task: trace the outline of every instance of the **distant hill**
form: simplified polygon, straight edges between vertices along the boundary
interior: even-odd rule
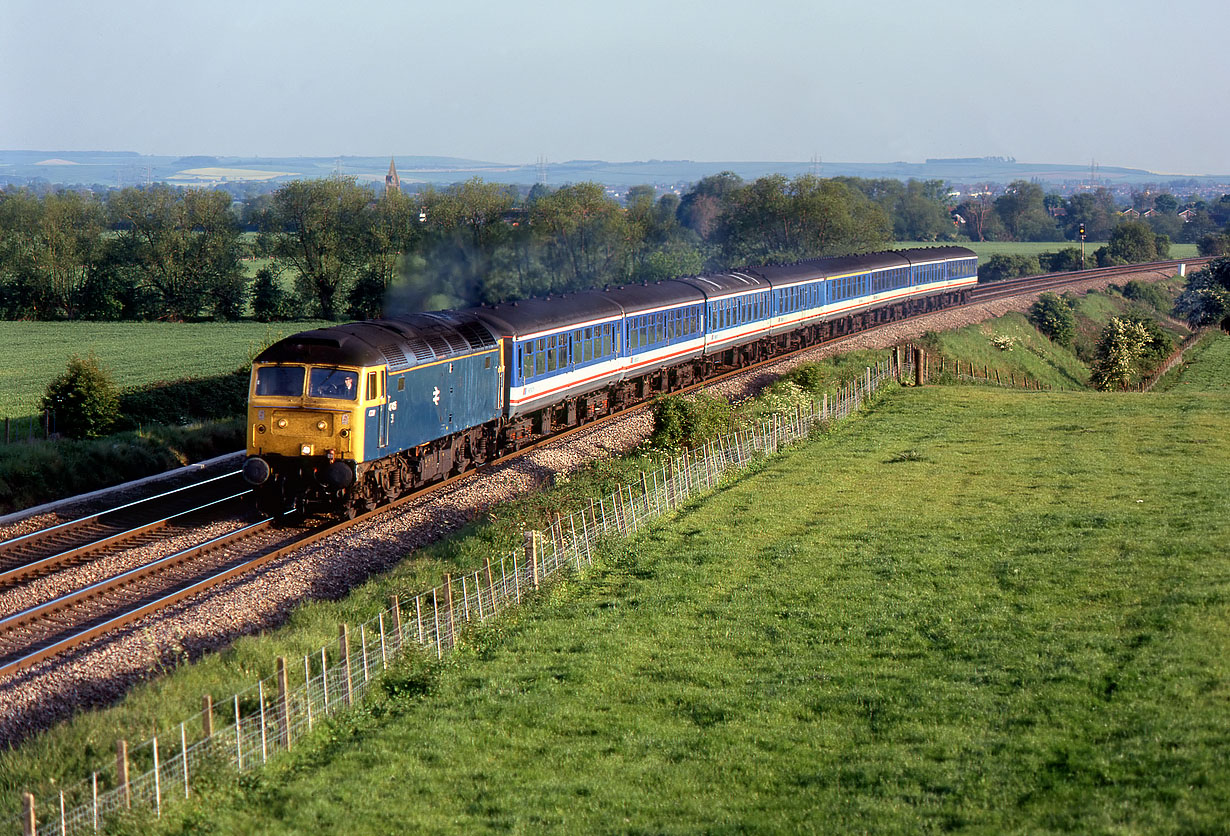
[[[392,154],[388,156],[292,157],[161,156],[131,152],[75,151],[22,151],[0,151],[0,185],[24,185],[40,181],[53,184],[119,187],[154,182],[204,186],[266,184],[342,174],[364,182],[382,183],[393,158],[404,186],[419,183],[444,185],[477,176],[494,181],[528,185],[544,180],[551,185],[593,180],[617,189],[644,183],[666,187],[681,186],[722,171],[731,171],[747,180],[775,173],[791,177],[815,171],[825,177],[842,176],[903,179],[936,179],[955,184],[1002,184],[1021,179],[1037,181],[1056,188],[1088,182],[1091,173],[1088,166],[1021,162],[1001,157],[929,159],[922,163],[789,162],[656,160],[621,162],[582,160],[539,164],[501,163],[449,157]],[[1168,185],[1176,191],[1230,184],[1230,176],[1179,176],[1104,165],[1097,170],[1098,183],[1113,186],[1151,183]]]

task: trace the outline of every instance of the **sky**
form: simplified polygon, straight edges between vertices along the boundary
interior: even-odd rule
[[[928,3],[900,0],[591,0],[394,2],[319,0],[150,0],[0,0],[0,148],[12,150],[111,150],[163,155],[260,156],[448,156],[514,164],[582,159],[608,160],[919,162],[932,157],[1010,156],[1024,162],[1136,167],[1167,174],[1230,174],[1230,51],[1224,43],[1230,11],[1226,0],[1040,0]]]

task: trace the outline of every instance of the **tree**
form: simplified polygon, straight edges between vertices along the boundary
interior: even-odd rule
[[[510,188],[475,177],[440,191],[429,189],[420,196],[421,208],[426,218],[421,249],[427,257],[427,280],[438,288],[471,303],[482,301],[497,250],[511,239],[514,227],[505,220],[514,207],[514,196]]]
[[[406,253],[415,249],[422,237],[421,226],[417,221],[418,207],[400,190],[384,193],[364,215],[363,231],[367,261],[350,293],[349,316],[357,318],[375,318],[382,313],[385,296],[397,277],[397,261]]]
[[[910,178],[890,208],[894,238],[899,241],[936,241],[952,234],[952,222],[946,203],[947,190],[943,181],[937,180],[921,181]]]
[[[119,416],[119,396],[110,372],[101,365],[92,352],[84,358],[74,354],[70,359],[65,372],[49,383],[42,400],[42,409],[54,411],[57,430],[71,438],[93,438],[105,435]]]
[[[1224,234],[1210,234],[1203,237],[1197,242],[1198,253],[1203,256],[1221,256],[1230,255],[1230,234],[1222,233]]]
[[[1043,292],[1029,310],[1028,315],[1029,321],[1051,340],[1060,346],[1071,346],[1076,334],[1076,321],[1074,313],[1065,300],[1050,292]]]
[[[634,281],[651,282],[660,281],[681,276],[697,275],[704,270],[704,258],[697,248],[681,243],[675,242],[663,246],[647,254],[638,266],[632,277]]]
[[[1069,240],[1079,240],[1079,228],[1084,225],[1087,241],[1103,241],[1108,238],[1117,221],[1115,198],[1107,189],[1102,188],[1092,192],[1081,192],[1073,195],[1067,200],[1063,222],[1065,238]]]
[[[703,241],[710,241],[720,233],[720,219],[734,193],[744,187],[744,181],[739,176],[728,170],[701,179],[681,200],[678,211],[679,222],[685,227],[694,231]]]
[[[258,321],[267,322],[289,318],[291,302],[287,295],[278,282],[277,276],[272,268],[265,266],[258,270],[253,284],[251,300],[253,317]]]
[[[1164,192],[1157,195],[1153,201],[1153,207],[1158,212],[1164,215],[1173,215],[1177,213],[1179,202],[1175,196],[1169,193]]]
[[[1143,263],[1157,260],[1157,237],[1147,223],[1134,220],[1125,220],[1115,227],[1110,236],[1104,255],[1098,255],[1099,265],[1104,266],[1119,264]]]
[[[352,178],[331,178],[322,180],[293,181],[276,192],[268,213],[263,220],[265,233],[271,237],[274,256],[297,270],[296,286],[304,300],[312,303],[321,317],[328,319],[338,319],[346,290],[366,261],[364,228],[367,206],[372,196],[368,190],[358,186]]]
[[[1019,180],[1011,183],[1004,194],[995,200],[994,206],[995,212],[1003,226],[1009,240],[1026,241],[1044,241],[1055,240],[1058,236],[1056,223],[1046,209],[1044,192],[1039,185],[1025,181]]]
[[[966,232],[972,241],[986,241],[994,210],[993,203],[984,197],[977,197],[959,204],[956,211],[966,221]]]
[[[548,291],[561,291],[594,287],[623,278],[624,253],[627,245],[626,218],[617,203],[606,195],[604,187],[596,182],[584,182],[563,187],[537,201],[532,208],[530,215],[531,227],[545,248],[544,259],[550,282]]]
[[[165,185],[158,185],[145,189],[129,188],[111,196],[107,209],[125,241],[125,251],[137,264],[141,283],[159,296],[160,318],[183,319],[195,317],[207,310],[222,318],[232,318],[243,308],[244,280],[239,258],[240,251],[238,226],[230,210],[231,197],[222,191],[196,189],[181,191]]]
[[[780,174],[759,179],[733,192],[720,221],[723,255],[728,265],[789,261],[828,255],[866,252],[886,246],[891,239],[891,223],[883,208],[843,182],[803,175],[790,182]]]
[[[1143,355],[1151,337],[1143,324],[1125,318],[1113,317],[1103,331],[1095,351],[1091,380],[1092,385],[1099,390],[1127,389],[1137,371],[1137,364]]]
[[[1183,317],[1194,327],[1218,326],[1225,330],[1230,330],[1230,257],[1222,257],[1214,260],[1206,267],[1189,275],[1185,288],[1180,294],[1175,304],[1175,314]]]

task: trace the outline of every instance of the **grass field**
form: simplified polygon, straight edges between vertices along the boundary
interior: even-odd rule
[[[1185,366],[1177,373],[1168,373],[1159,383],[1158,390],[1163,391],[1174,391],[1188,394],[1207,393],[1230,394],[1230,336],[1220,332],[1204,336],[1201,341],[1185,358]]]
[[[933,387],[895,392],[871,414],[739,480],[654,532],[614,550],[590,577],[558,586],[524,612],[472,637],[469,648],[441,666],[421,662],[390,675],[380,696],[264,771],[202,787],[194,801],[169,807],[160,826],[167,833],[610,832],[625,833],[922,832],[1223,833],[1230,808],[1230,561],[1225,551],[1230,473],[1230,372],[1222,337],[1187,372],[1200,386],[1164,395],[1037,394],[968,387]],[[44,744],[0,757],[0,784],[12,788],[65,757]],[[226,656],[240,666],[309,650],[300,625],[296,638],[250,638]],[[203,674],[189,668],[157,687],[194,710]],[[313,605],[325,642],[346,604]],[[94,733],[104,754],[111,736]]]
[[[1080,247],[1079,242],[993,242],[963,242],[959,244],[972,250],[977,254],[980,260],[985,260],[991,256],[1000,254],[1013,255],[1038,255],[1045,252],[1055,252],[1068,247]],[[1170,258],[1175,259],[1196,257],[1198,252],[1195,244],[1180,244],[1172,243],[1170,249]],[[897,242],[893,248],[902,248],[936,246],[936,242]],[[1107,242],[1097,242],[1087,241],[1085,244],[1087,261],[1092,259],[1093,253]],[[1095,266],[1091,261],[1090,266]]]
[[[1027,376],[1055,389],[1080,389],[1086,387],[1090,376],[1089,369],[1068,351],[1059,349],[1030,323],[1023,313],[1010,313],[999,318],[934,335],[934,342],[946,357],[958,359],[963,363],[973,363],[982,368],[999,371],[1003,378],[1009,373]],[[1010,337],[1016,342],[1009,351],[999,350],[991,341],[997,335]]]
[[[48,383],[65,370],[69,358],[75,354],[84,356],[91,351],[110,369],[118,386],[126,387],[166,380],[213,375],[228,372],[247,364],[256,352],[278,338],[316,325],[312,323],[113,323],[0,321],[0,375],[0,418],[34,414]]]

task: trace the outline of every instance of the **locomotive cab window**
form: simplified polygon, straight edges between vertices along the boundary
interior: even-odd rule
[[[255,396],[284,397],[299,397],[303,396],[305,370],[304,366],[263,366],[257,368],[254,392]]]
[[[318,367],[311,369],[309,380],[308,397],[329,398],[347,400],[355,400],[358,393],[358,376],[356,372],[330,368],[322,368]]]

